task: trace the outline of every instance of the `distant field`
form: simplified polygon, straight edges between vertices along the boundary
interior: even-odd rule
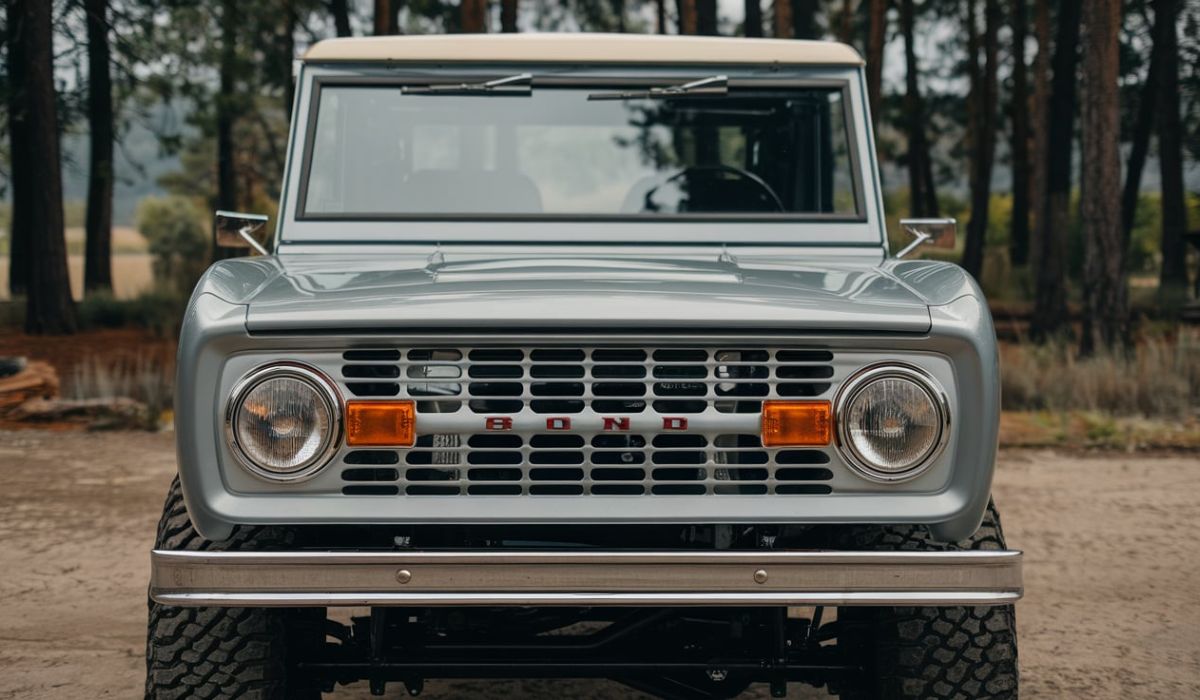
[[[131,299],[152,286],[152,256],[146,253],[114,254],[113,266],[114,293],[118,299]],[[83,255],[70,255],[68,260],[73,293],[77,300],[82,298],[83,272]],[[8,257],[0,257],[0,300],[9,300],[8,276],[9,266]]]

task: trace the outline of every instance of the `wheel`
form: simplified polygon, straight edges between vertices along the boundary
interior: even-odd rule
[[[845,646],[848,655],[865,669],[865,674],[850,685],[838,689],[840,697],[858,700],[879,698],[986,699],[1015,699],[1018,695],[1018,668],[1015,613],[1012,605],[997,606],[838,608],[839,646]],[[970,539],[956,543],[940,543],[930,540],[924,526],[858,527],[852,529],[844,543],[845,549],[872,550],[993,550],[1006,549],[999,516],[993,502],[989,504],[983,523]]]
[[[204,608],[166,606],[150,601],[146,653],[147,669],[145,693],[147,700],[186,698],[250,698],[256,700],[313,699],[321,697],[319,688],[301,686],[287,674],[291,658],[322,643],[323,609]],[[177,478],[171,484],[157,531],[155,548],[171,550],[255,550],[288,549],[293,543],[292,533],[281,528],[239,527],[227,542],[215,542],[204,539],[192,527]]]

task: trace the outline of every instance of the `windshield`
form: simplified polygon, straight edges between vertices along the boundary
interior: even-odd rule
[[[319,90],[317,120],[312,133],[301,206],[302,216],[348,219],[519,215],[672,217],[678,215],[805,216],[856,216],[858,211],[843,91],[838,88],[741,89],[731,85],[725,94],[652,95],[644,87],[615,98],[611,91],[580,87],[535,87],[520,93],[488,95],[406,91],[397,86],[324,86]]]

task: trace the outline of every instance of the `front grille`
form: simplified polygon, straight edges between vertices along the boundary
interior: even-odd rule
[[[403,450],[355,450],[343,455],[343,493],[361,495],[445,496],[456,495],[743,495],[831,493],[830,455],[824,449],[769,449],[760,444],[758,422],[763,400],[827,397],[834,383],[833,353],[817,348],[558,347],[530,348],[469,348],[358,349],[344,352],[341,376],[349,398],[408,398],[416,401],[418,437],[414,448]]]

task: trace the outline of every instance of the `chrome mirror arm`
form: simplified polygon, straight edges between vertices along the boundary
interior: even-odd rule
[[[252,232],[261,226],[259,225],[245,225],[237,230],[238,235],[260,254],[265,256],[270,254],[268,250],[253,237]]]
[[[931,219],[901,219],[900,224],[902,230],[913,237],[912,241],[895,254],[896,259],[902,258],[923,245],[930,243],[939,248],[953,248],[956,234],[956,220],[952,218],[943,218]]]

